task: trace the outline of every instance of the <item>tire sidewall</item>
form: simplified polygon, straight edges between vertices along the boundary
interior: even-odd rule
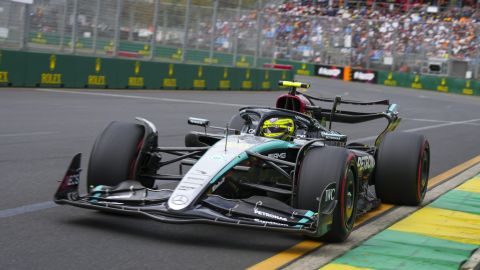
[[[422,202],[426,192],[426,186],[425,192],[421,192],[421,175],[424,155],[428,155],[427,160],[427,179],[426,185],[428,184],[428,175],[430,155],[430,150],[428,141],[423,135],[403,132],[392,132],[386,134],[377,151],[376,165],[374,181],[377,196],[385,203],[389,203],[401,205],[418,205]]]
[[[93,186],[102,185],[114,186],[125,180],[133,180],[137,179],[136,164],[143,143],[144,135],[144,130],[143,126],[129,122],[122,122],[114,121],[109,124],[97,138],[91,151],[87,176],[87,191]]]
[[[310,149],[306,154],[305,158],[298,163],[299,169],[298,179],[297,208],[318,212],[318,202],[315,198],[320,198],[324,189],[335,180],[336,192],[335,197],[337,204],[332,215],[332,223],[329,232],[319,239],[330,242],[340,242],[346,239],[349,235],[353,228],[357,211],[358,193],[358,182],[356,178],[356,158],[354,153],[344,148],[329,146]],[[354,188],[352,218],[350,226],[346,226],[345,221],[345,192],[348,174],[350,170],[352,171]],[[309,184],[305,189],[301,186],[306,184]],[[311,151],[324,151],[313,153]],[[305,173],[306,169],[310,172]],[[308,199],[308,202],[303,201]]]

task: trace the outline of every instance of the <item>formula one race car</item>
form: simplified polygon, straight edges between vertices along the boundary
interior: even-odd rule
[[[249,107],[240,109],[225,128],[211,126],[208,120],[189,117],[188,124],[202,127],[202,132],[190,132],[185,138],[186,147],[159,147],[157,131],[154,125],[145,119],[137,118],[138,122],[111,122],[98,137],[91,152],[87,178],[87,195],[80,195],[78,190],[81,154],[75,156],[54,197],[56,203],[103,211],[146,216],[155,220],[168,223],[208,223],[297,233],[327,241],[343,241],[348,237],[358,216],[378,207],[381,202],[406,205],[420,205],[427,190],[430,154],[428,141],[423,135],[393,131],[400,122],[395,105],[386,100],[367,102],[314,97],[297,91],[297,88],[309,88],[307,83],[280,81],[281,86],[290,87],[289,93],[279,96],[275,108]],[[347,136],[331,129],[332,122],[358,123],[385,118],[389,124],[378,136],[374,145],[347,142]],[[339,104],[362,105],[384,105],[388,108],[378,114],[339,110]],[[173,189],[159,188],[163,181],[179,181]],[[179,174],[167,174],[168,165],[179,164]],[[314,101],[333,103],[330,110],[315,105]],[[218,129],[220,133],[208,133]]]

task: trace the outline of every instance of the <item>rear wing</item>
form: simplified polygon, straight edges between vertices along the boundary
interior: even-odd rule
[[[338,101],[336,97],[335,99],[329,98],[324,98],[314,97],[310,95],[304,93],[300,93],[304,96],[311,100],[315,100],[323,102],[328,102],[342,104],[361,105],[390,105],[390,103],[388,99],[375,101],[361,101],[347,100],[339,99]]]
[[[329,121],[329,129],[331,130],[333,122],[350,123],[360,123],[383,118],[387,119],[388,123],[385,129],[380,133],[375,142],[375,145],[378,146],[386,133],[395,129],[401,120],[398,116],[397,105],[395,104],[391,104],[388,99],[372,101],[366,101],[344,100],[339,96],[332,98],[315,97],[308,94],[297,91],[297,88],[303,88],[305,89],[310,88],[310,84],[300,82],[284,81],[279,81],[279,86],[290,87],[289,94],[291,96],[295,96],[297,95],[305,97],[311,104],[305,106],[305,109],[313,112],[314,118],[321,120]],[[367,113],[344,110],[337,110],[337,106],[341,104],[358,105],[364,106],[375,105],[383,105],[388,106],[386,111],[375,113]],[[315,105],[313,101],[333,103],[331,109],[325,109]]]
[[[278,84],[284,87],[290,87],[290,94],[293,95],[300,94],[311,100],[315,100],[323,102],[329,102],[341,104],[362,105],[390,105],[389,99],[374,101],[365,101],[343,100],[342,99],[338,100],[338,95],[335,99],[331,98],[326,98],[314,97],[310,95],[304,93],[300,93],[296,90],[299,88],[307,89],[311,87],[311,85],[307,83],[298,82],[292,81],[279,81]]]

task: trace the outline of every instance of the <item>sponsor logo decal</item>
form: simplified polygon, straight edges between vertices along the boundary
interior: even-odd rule
[[[375,165],[375,159],[371,156],[363,156],[357,158],[357,167],[362,170],[364,170],[373,169]]]
[[[412,88],[421,89],[423,87],[421,81],[420,75],[416,74],[414,78],[414,80],[411,85]]]
[[[104,75],[100,75],[102,60],[99,58],[98,57],[95,61],[95,67],[94,67],[96,75],[89,75],[87,79],[87,85],[92,86],[105,86],[106,84],[106,78]]]
[[[56,58],[55,54],[50,56],[49,68],[51,72],[52,73],[41,73],[41,84],[56,85],[61,85],[62,83],[62,74],[58,73],[53,73],[55,72],[56,64]]]
[[[62,75],[57,73],[54,74],[50,73],[42,73],[41,76],[41,84],[48,84],[57,85],[61,84],[62,80],[62,78],[61,80]]]
[[[8,72],[4,71],[0,71],[0,83],[7,83],[9,82],[8,77]]]
[[[205,171],[197,169],[196,172],[200,173],[201,175],[205,175],[209,174]]]
[[[213,155],[209,157],[211,160],[218,161],[222,161],[226,160],[226,156],[222,154],[216,154],[218,155]]]
[[[129,194],[120,195],[110,196],[106,198],[108,199],[128,199],[132,197],[134,195],[131,193]]]
[[[257,206],[261,206],[263,203],[262,201],[258,201],[254,209],[254,214],[269,218],[283,221],[287,222],[287,218],[283,217],[270,213],[263,211],[258,209]]]
[[[172,203],[178,205],[182,205],[187,204],[189,200],[186,196],[182,195],[178,195],[172,199]]]
[[[89,75],[88,78],[88,85],[95,85],[104,86],[106,83],[105,76],[99,75]]]
[[[230,89],[231,85],[230,87],[230,81],[228,80],[221,80],[219,83],[220,90],[221,89]]]
[[[330,133],[322,132],[321,135],[326,139],[331,140],[342,141],[340,140],[344,139],[344,137],[340,135]]]
[[[286,157],[286,153],[272,153],[267,155],[269,156],[267,157],[278,159],[285,159]]]
[[[69,186],[73,186],[78,185],[79,181],[79,174],[75,174],[68,177],[67,185]]]
[[[260,223],[264,224],[268,224],[280,226],[288,227],[288,225],[284,224],[271,221],[266,221],[258,219],[254,219],[254,221]]]
[[[355,71],[353,75],[353,79],[355,79],[365,81],[370,81],[374,79],[375,78],[375,74],[373,73],[366,73],[359,71]]]
[[[335,197],[335,191],[337,190],[333,189],[326,189],[325,192],[325,202],[329,201],[333,201]]]
[[[335,68],[335,69],[320,68],[318,71],[318,75],[322,75],[336,77],[340,75],[341,71],[341,70]]]
[[[134,76],[136,77],[129,77],[128,80],[128,86],[131,87],[143,87],[144,85],[144,78],[142,77],[138,77]]]
[[[384,81],[384,85],[393,86],[397,86],[397,81],[393,79],[393,73],[391,72],[390,71],[387,77],[387,80]]]
[[[375,71],[365,70],[361,70],[355,69],[357,70],[352,70],[352,81],[362,82],[375,83],[377,80],[377,72]]]
[[[202,89],[206,87],[206,82],[203,78],[202,80],[203,74],[203,67],[199,65],[197,73],[198,78],[194,80],[193,86],[194,84],[194,88],[202,88]]]
[[[343,68],[339,67],[332,66],[316,65],[315,68],[315,74],[318,76],[342,79],[343,77]]]
[[[212,186],[212,192],[215,192],[225,181],[225,177],[224,177],[221,179],[222,180]]]

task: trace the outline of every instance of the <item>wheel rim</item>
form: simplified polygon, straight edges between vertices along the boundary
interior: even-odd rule
[[[429,162],[429,153],[428,148],[425,148],[422,158],[420,166],[421,166],[419,177],[420,177],[419,182],[420,180],[420,199],[423,199],[426,193],[428,186],[428,182]]]
[[[355,178],[352,169],[349,169],[347,173],[346,182],[345,181],[344,200],[345,200],[344,205],[344,220],[345,224],[344,224],[346,228],[352,228],[355,218],[354,214],[355,204],[356,191],[355,186]]]

